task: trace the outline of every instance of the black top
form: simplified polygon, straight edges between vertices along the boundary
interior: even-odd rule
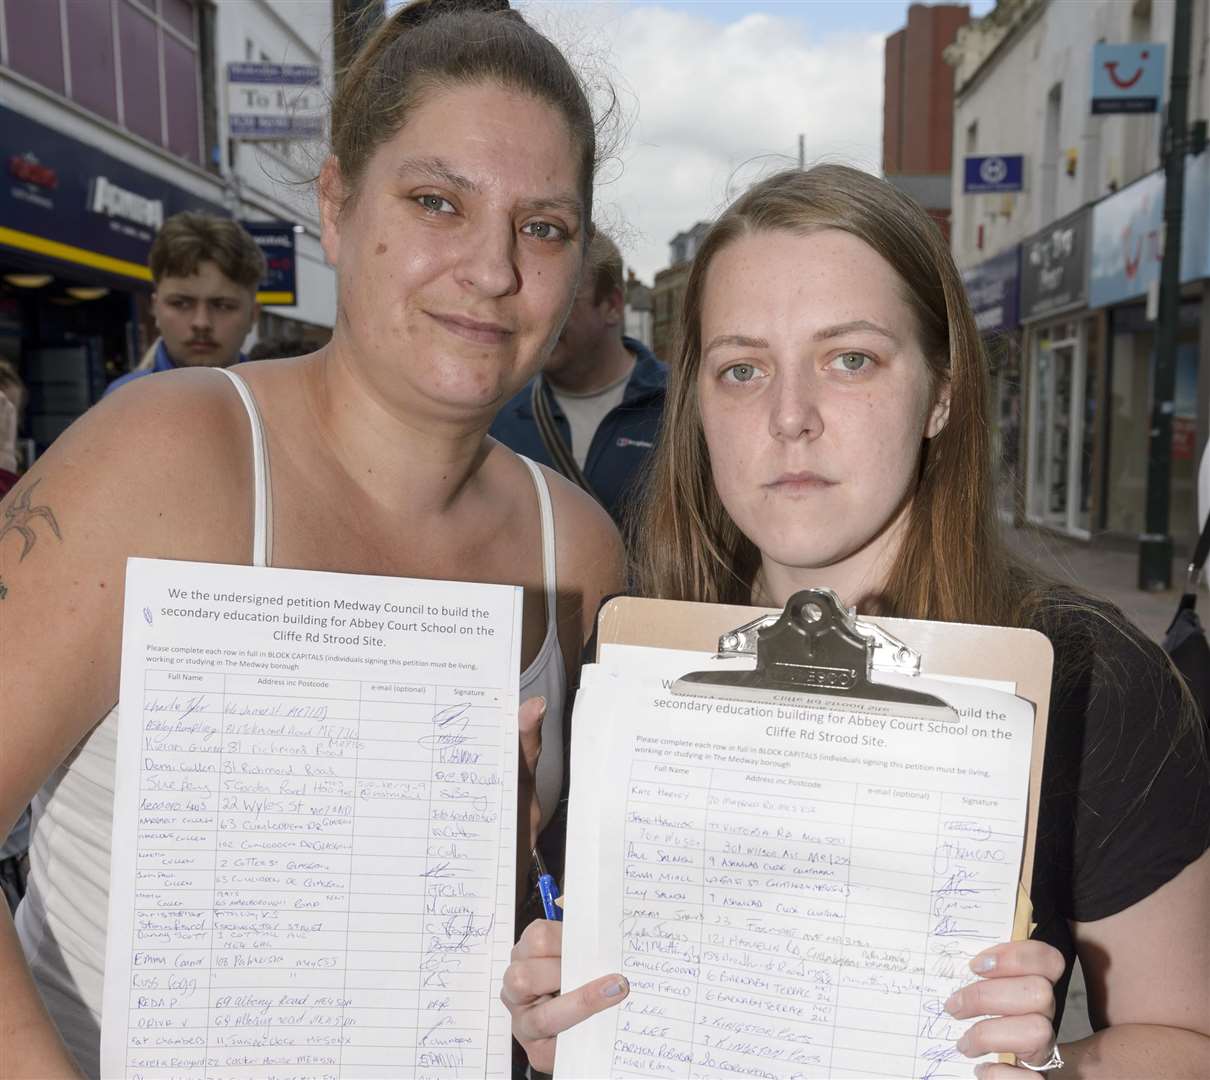
[[[1109,605],[1071,606],[1059,603],[1036,626],[1051,639],[1055,652],[1055,674],[1048,725],[1031,896],[1037,928],[1033,936],[1059,948],[1068,968],[1056,991],[1060,1019],[1076,950],[1068,921],[1089,922],[1113,915],[1152,894],[1210,848],[1210,763],[1200,740],[1182,723],[1179,686],[1162,651]]]

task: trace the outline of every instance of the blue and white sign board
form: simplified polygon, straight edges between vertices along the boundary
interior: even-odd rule
[[[1153,113],[1158,111],[1163,98],[1166,52],[1166,45],[1151,43],[1097,44],[1094,48],[1091,110],[1093,114],[1126,113]]]
[[[1163,171],[1153,172],[1095,205],[1092,212],[1092,250],[1089,280],[1089,307],[1098,308],[1141,298],[1159,278],[1163,255],[1163,207],[1166,184]],[[1195,158],[1186,158],[1185,189],[1182,236],[1180,279],[1183,284],[1210,277],[1210,152],[1204,152]]]
[[[227,65],[229,134],[231,138],[242,140],[291,140],[319,138],[323,136],[325,107],[319,67],[310,65],[259,63],[231,63]]]
[[[981,334],[1012,332],[1019,322],[1020,246],[1014,247],[962,272],[962,277],[977,328]]]
[[[286,221],[241,221],[240,223],[256,242],[266,260],[266,276],[258,285],[256,300],[260,303],[271,305],[297,305],[299,301],[296,280],[296,236],[293,223]]]
[[[1023,191],[1024,161],[1023,155],[990,155],[986,156],[967,156],[964,160],[964,194],[980,194]]]

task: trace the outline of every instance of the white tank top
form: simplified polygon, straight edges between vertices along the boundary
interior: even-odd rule
[[[16,929],[39,990],[68,1047],[87,1076],[98,1077],[101,1008],[105,954],[115,763],[119,702],[52,774],[33,800],[29,890],[16,915]],[[532,476],[538,499],[542,525],[546,634],[538,654],[520,678],[520,700],[540,695],[547,701],[536,781],[544,827],[554,813],[562,785],[564,756],[562,715],[566,696],[566,675],[556,622],[556,575],[554,513],[544,475],[533,462],[522,457]],[[234,383],[248,414],[252,432],[255,503],[252,566],[270,566],[272,546],[272,502],[264,428],[254,400],[243,379],[230,370],[219,369]]]

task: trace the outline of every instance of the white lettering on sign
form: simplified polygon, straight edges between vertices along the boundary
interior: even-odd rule
[[[163,205],[161,201],[136,194],[120,187],[101,175],[93,179],[87,208],[92,212],[125,219],[150,228],[159,229],[164,220]]]

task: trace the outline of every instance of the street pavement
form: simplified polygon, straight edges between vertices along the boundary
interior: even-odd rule
[[[1160,592],[1144,592],[1137,588],[1138,568],[1137,550],[1077,541],[1032,529],[1006,529],[1006,535],[1013,549],[1058,580],[1078,586],[1085,591],[1114,603],[1154,640],[1161,642],[1185,586],[1188,552],[1173,560],[1172,589]],[[1061,1042],[1075,1041],[1091,1033],[1087,1012],[1087,995],[1083,975],[1077,964],[1070,988],[1059,1036]],[[1205,619],[1210,603],[1204,583],[1199,591],[1199,611]]]
[[[1013,549],[1058,580],[1078,586],[1085,591],[1114,603],[1155,641],[1161,640],[1174,613],[1185,583],[1189,555],[1186,551],[1173,559],[1172,590],[1145,593],[1137,588],[1138,558],[1137,549],[1112,546],[1107,542],[1089,544],[1033,529],[1006,529],[1008,540]]]

